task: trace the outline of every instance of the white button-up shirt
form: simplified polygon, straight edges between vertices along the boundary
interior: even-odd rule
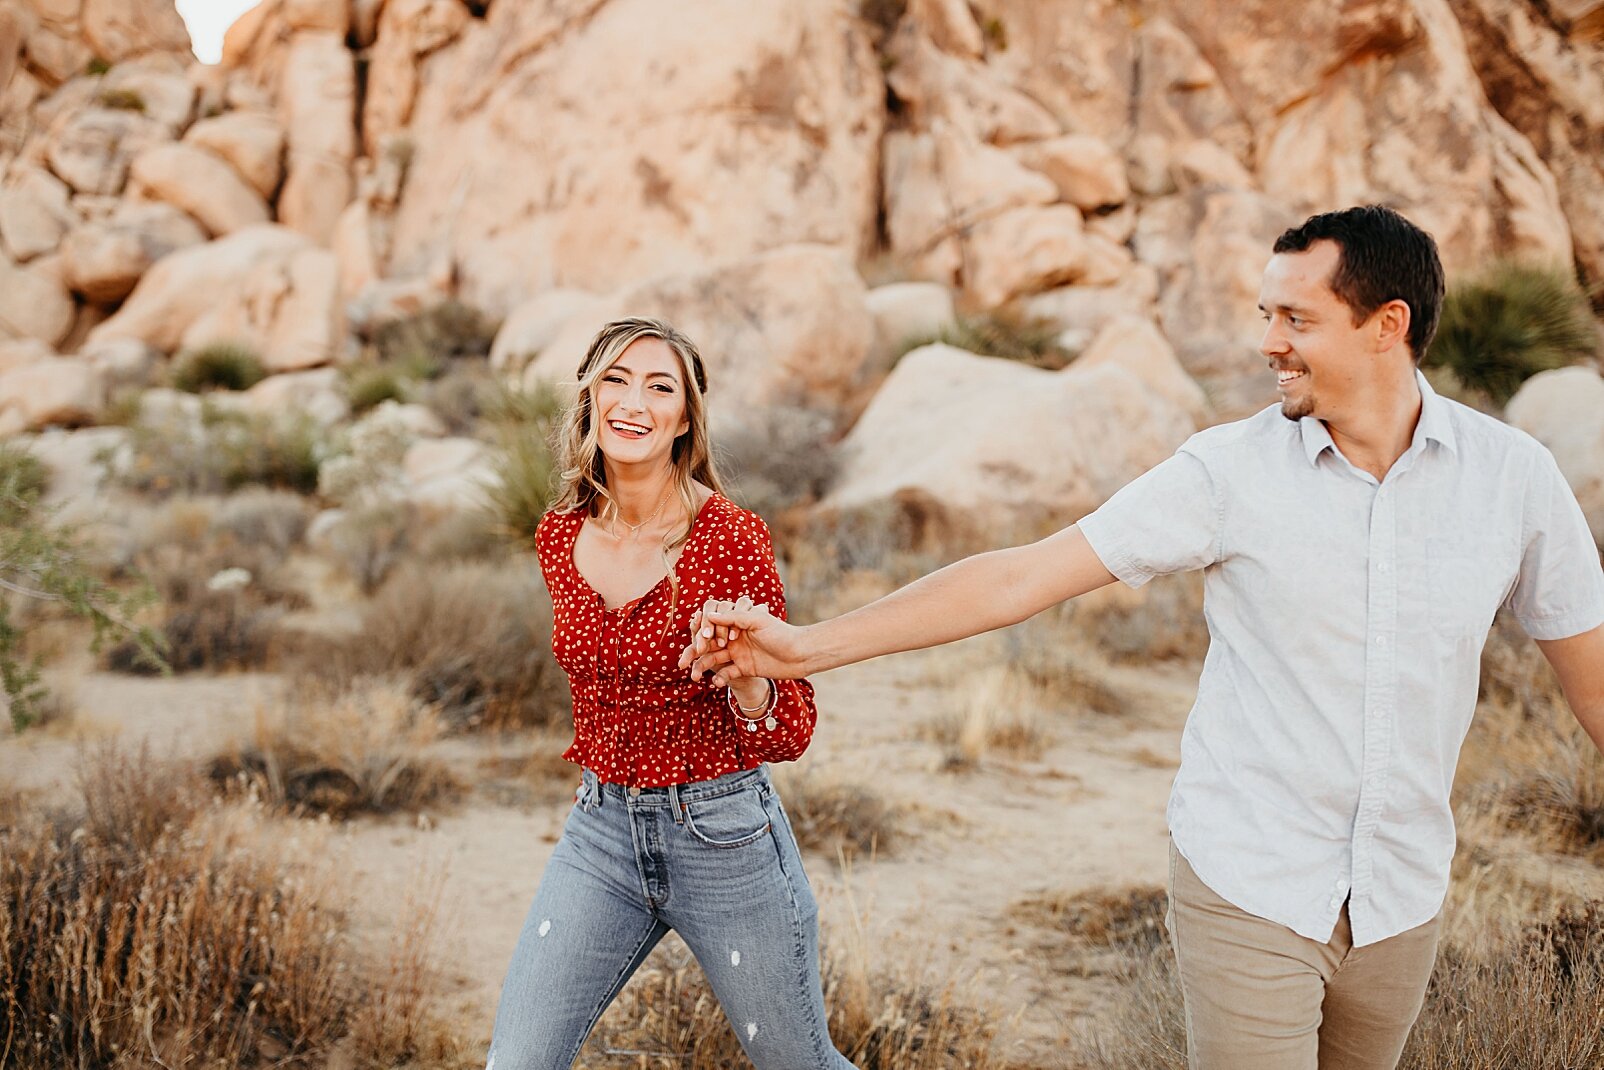
[[[1346,461],[1319,419],[1286,420],[1276,408],[1195,434],[1176,454],[1123,489],[1078,525],[1106,568],[1133,588],[1162,573],[1205,569],[1205,614],[1211,641],[1182,741],[1182,759],[1167,812],[1174,843],[1206,885],[1239,908],[1325,943],[1347,899],[1355,945],[1370,944],[1429,921],[1442,907],[1456,840],[1449,799],[1455,766],[1478,696],[1479,658],[1496,610],[1506,604],[1529,636],[1540,639],[1566,638],[1604,624],[1604,570],[1584,516],[1548,451],[1530,436],[1435,393],[1417,374],[1424,405],[1411,444],[1381,482]]]

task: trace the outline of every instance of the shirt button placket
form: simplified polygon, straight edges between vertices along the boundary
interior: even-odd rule
[[[1360,787],[1351,846],[1351,880],[1336,879],[1329,902],[1330,913],[1337,914],[1349,892],[1361,897],[1370,894],[1370,879],[1373,871],[1372,842],[1387,797],[1397,681],[1397,655],[1394,640],[1397,627],[1398,601],[1396,573],[1393,567],[1397,547],[1395,487],[1386,483],[1376,491],[1372,507],[1368,551],[1369,568],[1366,630],[1373,638],[1367,653],[1363,706],[1363,748]]]

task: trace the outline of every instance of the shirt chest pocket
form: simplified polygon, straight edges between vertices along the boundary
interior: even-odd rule
[[[1485,637],[1498,607],[1508,593],[1512,574],[1508,556],[1495,540],[1462,535],[1430,538],[1426,545],[1424,576],[1428,616],[1433,630],[1442,637],[1454,640]]]

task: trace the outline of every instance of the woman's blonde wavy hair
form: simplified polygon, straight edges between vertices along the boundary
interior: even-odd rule
[[[666,566],[671,553],[688,539],[697,509],[695,484],[699,482],[720,495],[725,491],[713,458],[706,417],[705,394],[708,385],[702,359],[693,341],[672,326],[656,319],[628,318],[606,323],[593,339],[577,372],[577,394],[556,425],[554,448],[558,472],[557,496],[550,508],[563,513],[582,512],[610,525],[618,520],[619,506],[607,485],[604,458],[599,447],[599,422],[595,401],[596,384],[633,342],[651,337],[663,341],[679,360],[688,429],[675,439],[671,452],[674,486],[684,511],[685,523],[665,536],[661,549]],[[679,586],[672,567],[666,569],[672,593],[669,618],[672,622]]]

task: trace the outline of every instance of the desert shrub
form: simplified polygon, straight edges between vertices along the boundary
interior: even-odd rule
[[[171,384],[177,389],[192,393],[215,389],[238,391],[245,390],[264,379],[267,373],[260,359],[251,348],[234,343],[216,342],[179,354],[170,373]]]
[[[1064,348],[1059,341],[1060,330],[1052,320],[1028,316],[1005,306],[992,312],[973,316],[961,316],[956,323],[933,336],[907,339],[898,347],[900,356],[922,346],[940,342],[980,355],[1002,358],[1041,368],[1056,369],[1065,367],[1076,354]]]
[[[952,982],[935,982],[912,971],[870,967],[871,956],[826,948],[821,956],[822,980],[832,1042],[858,1067],[867,1070],[998,1070],[1005,1065],[993,1050],[997,1025],[974,1006],[974,996]],[[654,953],[601,1020],[575,1066],[596,1067],[627,1054],[653,1070],[734,1070],[751,1066],[701,970],[682,943],[672,937]]]
[[[91,76],[99,76],[107,73],[112,69],[112,65],[109,61],[97,56],[92,58],[86,63],[84,73]]]
[[[1163,919],[1167,906],[1167,893],[1156,885],[1111,890],[1096,890],[1071,894],[1053,894],[1029,897],[1015,904],[1011,912],[1023,920],[1050,929],[1068,939],[1096,947],[1124,947],[1147,950],[1161,949],[1167,940]]]
[[[325,814],[341,820],[355,815],[417,810],[451,796],[457,786],[453,777],[427,750],[443,733],[438,710],[411,697],[403,683],[366,679],[337,694],[304,693],[274,708],[260,710],[251,743],[213,761],[209,776],[220,785],[251,788],[268,802],[296,814]]]
[[[200,419],[141,420],[130,429],[127,459],[113,468],[112,477],[120,485],[138,492],[163,497],[174,494],[219,494],[255,484],[310,494],[317,487],[319,466],[331,448],[327,433],[304,415],[274,417],[230,411],[209,404],[203,405]]]
[[[1067,630],[1080,638],[1090,640],[1115,663],[1143,663],[1174,660],[1201,661],[1207,652],[1209,637],[1203,610],[1203,577],[1200,572],[1159,577],[1136,592],[1118,591],[1119,597],[1096,602],[1085,599],[1075,600],[1059,613]]]
[[[20,731],[53,712],[47,687],[43,686],[41,660],[26,650],[26,621],[18,612],[24,606],[48,605],[68,616],[88,621],[92,629],[91,650],[98,652],[109,638],[124,639],[159,665],[156,634],[135,623],[135,616],[153,597],[135,576],[124,590],[101,579],[88,543],[75,526],[59,524],[51,511],[38,504],[45,482],[44,469],[36,459],[10,446],[0,446],[0,687],[14,731]]]
[[[1127,712],[1129,705],[1128,696],[1113,683],[1103,655],[1082,631],[1073,624],[1076,608],[1073,603],[1064,603],[997,634],[1003,649],[1001,657],[1010,670],[1031,686],[1042,699],[1098,714],[1115,715]]]
[[[44,464],[28,450],[12,443],[0,442],[0,511],[0,520],[8,520],[13,510],[21,511],[28,509],[41,498],[48,488],[49,474]]]
[[[416,390],[416,400],[438,416],[451,435],[469,435],[496,410],[499,395],[507,390],[490,370],[487,362],[480,360],[461,360],[453,363],[444,374],[420,384]]]
[[[110,109],[144,113],[147,105],[143,96],[135,90],[124,88],[104,89],[97,94],[96,101],[99,106]]]
[[[773,523],[790,510],[816,502],[823,495],[838,469],[838,459],[829,439],[831,426],[827,415],[799,407],[774,407],[762,413],[756,421],[720,438],[716,448],[736,501]]]
[[[810,772],[801,772],[788,767],[777,772],[777,785],[796,840],[803,849],[815,851],[835,859],[849,859],[861,853],[873,856],[892,854],[902,836],[899,810],[873,788]]]
[[[1564,272],[1503,261],[1450,288],[1444,302],[1439,328],[1423,362],[1431,367],[1447,367],[1464,387],[1483,392],[1500,405],[1508,400],[1526,379],[1539,372],[1599,356],[1601,338],[1586,295]]]
[[[528,548],[533,548],[535,531],[555,492],[558,473],[550,439],[564,402],[555,389],[542,385],[531,391],[505,391],[496,397],[490,410],[501,448],[496,461],[497,479],[487,490],[491,511],[508,538]]]
[[[397,570],[364,608],[361,631],[345,640],[320,638],[288,654],[294,674],[342,689],[359,676],[403,678],[415,698],[438,706],[443,720],[453,729],[506,725],[545,725],[561,723],[571,712],[566,678],[551,656],[551,609],[549,597],[528,566],[463,563],[440,567],[409,566]]]
[[[409,316],[380,324],[372,331],[371,344],[380,362],[408,370],[410,377],[421,380],[433,378],[445,369],[445,362],[456,358],[488,355],[498,325],[478,310],[458,301],[449,300]]]
[[[404,501],[380,501],[357,506],[346,511],[328,532],[327,541],[336,563],[364,594],[372,594],[406,557],[411,547],[411,535],[417,512]]]
[[[306,498],[288,491],[263,488],[246,488],[220,501],[210,519],[210,530],[214,538],[220,538],[242,547],[259,548],[281,556],[286,555],[302,543],[313,512],[313,506]]]
[[[410,400],[412,392],[412,383],[395,367],[373,364],[353,364],[348,367],[343,378],[344,389],[353,413],[360,414],[371,410],[388,399],[403,403]]]

